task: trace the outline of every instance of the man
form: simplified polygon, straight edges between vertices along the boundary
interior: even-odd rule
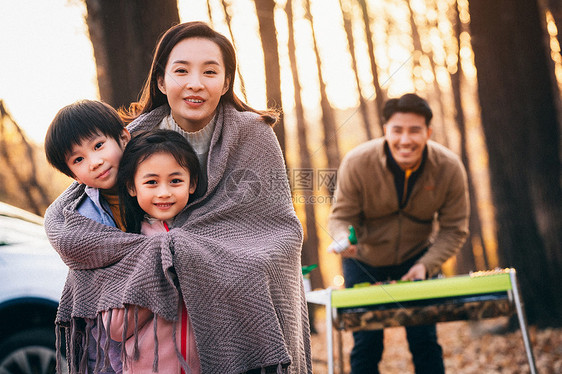
[[[453,152],[430,140],[432,111],[425,100],[414,94],[406,94],[399,98],[389,100],[383,108],[384,137],[361,144],[347,154],[339,168],[335,198],[328,224],[329,233],[335,240],[328,250],[337,252],[338,243],[349,234],[350,224],[356,229],[358,242],[341,252],[346,288],[358,283],[397,280],[419,280],[438,275],[442,264],[459,250],[468,235],[469,204],[466,172],[460,160]],[[417,373],[444,373],[442,350],[437,341],[435,325],[406,327],[409,346]],[[383,350],[383,330],[372,330],[353,333],[355,344],[351,354],[352,373],[378,373],[378,366]]]

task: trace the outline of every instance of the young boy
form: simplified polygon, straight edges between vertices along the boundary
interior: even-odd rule
[[[57,169],[85,186],[86,196],[78,207],[78,212],[86,217],[103,224],[124,229],[120,215],[116,184],[119,164],[125,147],[130,139],[130,135],[118,114],[112,107],[99,101],[83,100],[66,106],[59,111],[48,128],[45,140],[45,151],[48,162]],[[98,337],[96,321],[92,320],[91,337],[88,349],[88,372],[94,372],[97,361],[99,365],[98,356],[104,357],[103,351],[99,356],[97,351],[106,345],[105,331],[101,328],[101,336]],[[120,373],[122,370],[120,356],[120,343],[110,340],[108,351],[111,367],[107,373]]]
[[[59,111],[48,128],[45,140],[45,151],[48,162],[58,170],[82,184],[86,185],[85,191],[89,197],[80,204],[78,211],[83,215],[98,222],[115,227],[121,228],[116,183],[119,163],[125,146],[130,139],[130,135],[116,111],[108,105],[98,101],[84,100],[66,106]]]

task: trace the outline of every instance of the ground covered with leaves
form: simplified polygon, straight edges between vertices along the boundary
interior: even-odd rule
[[[438,338],[444,352],[444,361],[447,374],[490,374],[495,373],[510,374],[530,372],[520,330],[507,331],[508,320],[504,317],[475,322],[460,321],[437,324]],[[529,330],[538,374],[562,374],[562,329],[537,329],[531,326]],[[414,373],[411,357],[408,349],[404,327],[385,329],[385,349],[379,371],[384,374],[403,374]],[[313,373],[318,374],[327,373],[324,318],[317,317],[314,324],[318,333],[312,335]],[[354,342],[350,332],[342,332],[344,364],[344,373],[349,373],[349,354]],[[335,373],[339,373],[339,360],[337,350],[335,348]],[[337,342],[337,334],[334,334],[334,342]]]

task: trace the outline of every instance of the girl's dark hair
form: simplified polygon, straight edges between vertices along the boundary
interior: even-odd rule
[[[117,184],[119,189],[119,197],[121,214],[127,232],[140,233],[141,223],[145,213],[140,207],[136,197],[130,196],[129,190],[135,188],[134,183],[135,175],[139,165],[148,158],[154,154],[163,153],[172,155],[181,167],[189,171],[191,183],[196,183],[196,189],[190,196],[198,196],[201,188],[202,172],[197,156],[193,148],[183,136],[175,131],[169,130],[157,129],[159,130],[136,132],[125,148],[119,167]]]
[[[273,126],[279,117],[274,111],[259,111],[250,107],[236,96],[233,89],[236,72],[236,54],[233,45],[225,36],[215,31],[203,22],[196,21],[175,25],[165,32],[158,42],[148,77],[142,90],[139,101],[131,104],[128,110],[121,110],[120,114],[127,124],[139,116],[167,103],[167,97],[158,89],[158,79],[164,76],[167,63],[172,49],[182,40],[190,38],[203,38],[212,41],[220,48],[225,66],[225,77],[230,80],[227,92],[221,97],[220,102],[226,102],[231,104],[239,111],[251,111],[261,115],[264,121]]]
[[[410,94],[405,94],[399,98],[389,99],[385,104],[382,112],[384,121],[385,124],[396,112],[407,113],[413,113],[418,114],[424,117],[426,125],[429,126],[433,115],[432,111],[427,102],[427,101],[415,94],[409,93]]]
[[[61,108],[55,116],[48,129],[46,135],[44,145],[47,160],[54,167],[71,178],[75,177],[67,165],[66,160],[68,156],[72,151],[74,146],[79,145],[85,140],[98,135],[103,135],[115,139],[119,145],[124,128],[124,124],[116,110],[109,105],[99,101],[87,100],[82,100]]]

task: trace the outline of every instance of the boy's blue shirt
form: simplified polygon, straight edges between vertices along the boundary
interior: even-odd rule
[[[109,205],[106,200],[102,198],[99,189],[86,186],[85,191],[87,196],[78,206],[77,211],[82,215],[99,223],[107,225],[112,227],[116,227]],[[122,368],[119,354],[121,350],[121,344],[113,340],[110,340],[109,353],[111,368],[103,373],[109,374],[121,372]],[[97,349],[95,341],[88,346],[88,366],[93,371],[96,366]],[[102,329],[102,335],[100,339],[100,343],[105,345],[106,335]],[[97,324],[94,321],[94,326]]]
[[[86,186],[85,191],[87,197],[80,204],[77,209],[80,214],[99,223],[107,225],[112,227],[116,227],[109,205],[106,200],[102,198],[99,190],[100,189]]]

